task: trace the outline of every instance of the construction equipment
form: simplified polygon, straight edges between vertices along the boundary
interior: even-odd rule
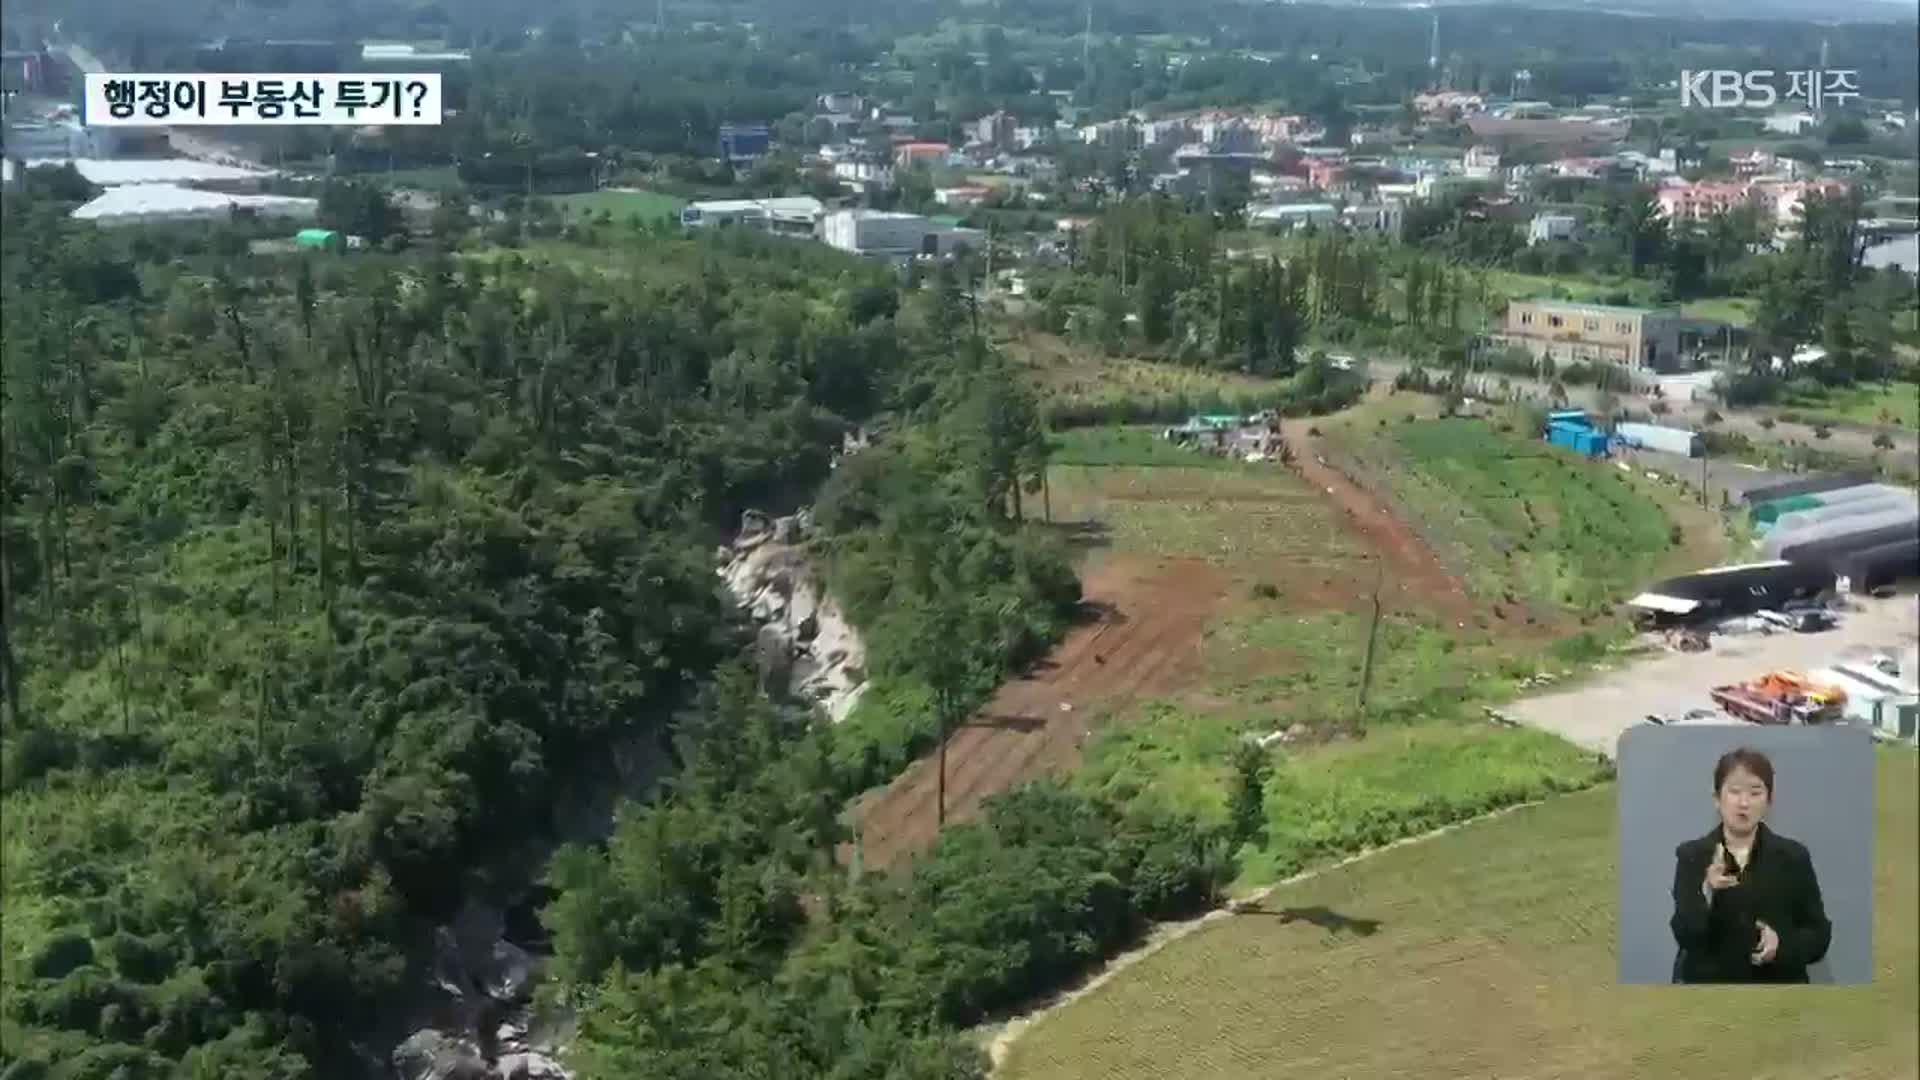
[[[1754,723],[1784,725],[1822,724],[1837,720],[1842,714],[1846,700],[1845,692],[1839,688],[1818,683],[1797,672],[1776,670],[1748,683],[1714,687],[1709,694],[1716,705],[1735,717]]]

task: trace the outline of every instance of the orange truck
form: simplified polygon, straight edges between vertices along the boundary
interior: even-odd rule
[[[1844,690],[1818,683],[1797,672],[1775,670],[1749,683],[1715,687],[1709,693],[1716,705],[1737,718],[1761,724],[1817,724],[1829,722],[1840,717],[1846,701]]]

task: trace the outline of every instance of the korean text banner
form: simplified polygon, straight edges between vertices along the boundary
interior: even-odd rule
[[[293,125],[346,126],[383,125],[439,125],[442,121],[441,75],[433,72],[344,74],[86,74],[82,122],[97,127]]]

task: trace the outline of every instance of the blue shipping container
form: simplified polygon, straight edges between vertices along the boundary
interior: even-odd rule
[[[1580,427],[1591,427],[1591,421],[1585,412],[1581,410],[1558,410],[1548,413],[1548,421],[1550,425],[1557,424],[1569,424]]]
[[[766,155],[770,149],[770,130],[765,124],[745,124],[723,123],[719,131],[719,149],[721,159],[730,162],[753,160]]]
[[[1606,452],[1608,443],[1607,434],[1565,422],[1551,424],[1546,437],[1551,444],[1567,448],[1589,457],[1603,456]]]

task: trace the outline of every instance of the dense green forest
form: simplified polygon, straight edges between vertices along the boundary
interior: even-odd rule
[[[667,741],[683,771],[662,803],[625,812],[607,858],[572,849],[553,864],[563,986],[615,1008],[624,979],[705,980],[726,965],[769,964],[823,935],[900,933],[799,919],[791,900],[822,895],[891,912],[942,899],[870,885],[840,898],[826,860],[843,799],[880,778],[903,747],[836,746],[804,714],[716,675],[743,643],[712,572],[712,546],[744,506],[793,506],[824,479],[842,431],[884,412],[895,435],[835,474],[819,515],[836,583],[876,638],[875,675],[926,688],[949,718],[1058,633],[1079,595],[1060,548],[1022,523],[1021,499],[1047,452],[1033,401],[959,325],[950,288],[903,296],[884,272],[813,246],[737,235],[696,239],[608,228],[593,266],[501,252],[268,260],[180,244],[178,234],[108,235],[65,221],[65,204],[10,197],[4,229],[4,755],[5,1053],[11,1076],[341,1076],[380,1010],[404,999],[424,929],[468,895],[504,895],[538,873],[563,792],[592,784],[610,745]],[[940,1024],[1029,991],[1091,954],[1069,941],[1064,958],[973,973],[921,955],[927,996],[902,998],[887,1029],[943,1046]],[[675,880],[600,875],[643,836],[687,865]],[[1178,830],[1178,823],[1088,806],[1100,829]],[[1157,893],[1114,909],[1114,936],[1174,901]],[[1082,938],[1073,906],[1037,914],[1033,934]],[[1098,832],[1097,863],[1075,889],[1148,856],[1109,849]],[[893,980],[855,986],[840,1024],[881,1024],[860,997]],[[954,861],[984,858],[970,843],[1040,844],[1039,839],[958,839]],[[627,1030],[589,1043],[620,1059]],[[869,1076],[907,1059],[876,1050]]]

